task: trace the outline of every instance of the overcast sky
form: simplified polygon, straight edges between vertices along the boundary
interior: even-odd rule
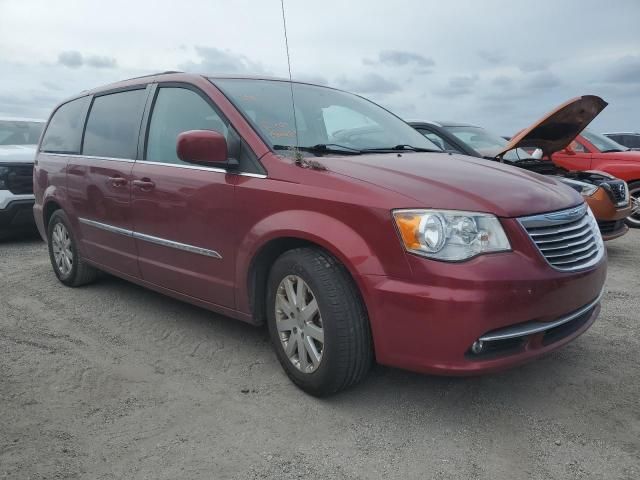
[[[413,0],[285,0],[293,77],[326,84],[363,94],[405,118],[438,119],[474,122],[506,135],[521,129],[564,100],[583,94],[598,94],[610,104],[592,124],[597,130],[640,130],[640,0],[601,1]],[[0,0],[0,115],[45,118],[58,101],[81,90],[133,76],[174,69],[205,73],[229,73],[287,75],[280,0],[231,1],[213,0],[109,0]]]

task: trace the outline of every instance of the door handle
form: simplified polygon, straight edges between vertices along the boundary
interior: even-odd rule
[[[111,184],[112,186],[116,187],[120,187],[124,186],[128,183],[126,179],[122,177],[118,176],[113,176],[115,177],[111,177],[107,178],[107,182]]]
[[[148,191],[152,190],[155,186],[155,183],[150,180],[151,179],[145,178],[140,180],[135,180],[132,182],[134,186],[144,191]]]

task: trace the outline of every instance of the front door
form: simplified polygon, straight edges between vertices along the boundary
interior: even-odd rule
[[[229,175],[223,170],[186,163],[177,158],[176,139],[180,133],[190,130],[215,130],[226,136],[228,131],[226,123],[216,111],[209,100],[198,92],[188,88],[161,86],[157,89],[150,114],[144,160],[136,162],[133,169],[132,194],[132,215],[140,269],[144,280],[156,285],[212,303],[227,307],[234,308],[234,272],[235,244],[233,234],[233,219],[234,175]]]
[[[93,99],[86,125],[81,155],[70,157],[67,169],[67,189],[79,227],[81,250],[88,259],[126,275],[139,277],[136,248],[132,233],[133,224],[130,210],[131,174],[136,156],[140,123],[146,98],[146,89],[142,88],[98,96]]]
[[[568,170],[587,170],[591,169],[591,166],[593,155],[584,143],[577,139],[570,144],[568,149],[557,152],[552,155],[552,159],[554,163]]]

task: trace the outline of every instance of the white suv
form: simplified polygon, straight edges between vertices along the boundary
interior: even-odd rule
[[[44,125],[43,120],[37,120],[0,117],[0,240],[12,234],[29,231],[33,231],[35,227],[32,210],[34,201],[33,190],[33,170],[36,146]]]

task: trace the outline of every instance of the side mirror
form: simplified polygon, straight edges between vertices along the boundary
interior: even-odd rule
[[[538,148],[537,148],[532,152],[531,157],[532,158],[538,160],[542,159],[543,155],[543,153],[542,149]]]
[[[570,147],[569,146],[562,150],[562,154],[563,153],[567,155],[574,155],[576,154],[574,150]]]
[[[216,131],[206,130],[191,130],[179,134],[177,138],[176,151],[179,159],[186,162],[212,166],[213,167],[223,168],[227,166],[228,158],[227,142],[224,136]]]

